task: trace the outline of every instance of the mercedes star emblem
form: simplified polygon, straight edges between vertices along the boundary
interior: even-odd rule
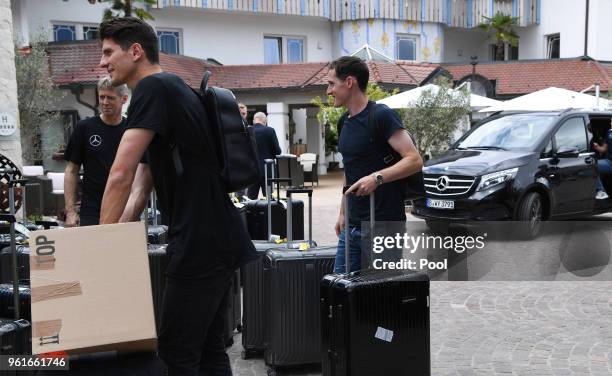
[[[92,135],[89,140],[90,144],[90,145],[95,147],[100,146],[102,142],[102,138],[98,135]]]
[[[446,190],[449,184],[449,179],[447,176],[443,176],[437,179],[436,186],[440,192]]]

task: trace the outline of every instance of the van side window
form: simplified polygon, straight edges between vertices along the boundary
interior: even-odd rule
[[[581,117],[574,117],[567,120],[559,129],[554,136],[556,148],[558,150],[563,147],[570,147],[577,148],[581,154],[588,151],[586,129],[584,119]]]
[[[552,139],[551,139],[546,146],[542,152],[540,158],[551,158],[553,153],[552,154],[553,148],[552,143]]]

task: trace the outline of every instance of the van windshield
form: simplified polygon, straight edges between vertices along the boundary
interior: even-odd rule
[[[483,124],[475,129],[464,138],[456,147],[459,149],[484,149],[509,150],[532,150],[539,142],[544,135],[549,132],[554,124],[555,115],[550,115],[516,114],[518,115],[509,115]]]

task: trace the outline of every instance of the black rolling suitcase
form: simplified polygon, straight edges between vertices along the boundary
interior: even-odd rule
[[[320,247],[305,251],[271,250],[267,252],[265,271],[266,293],[264,297],[268,308],[264,358],[267,366],[269,366],[268,375],[275,375],[278,368],[321,363],[320,294],[320,285],[322,277],[332,272],[336,253],[336,246],[331,247]]]
[[[243,285],[242,343],[244,350],[241,355],[244,359],[261,354],[265,348],[265,341],[267,309],[264,305],[265,286],[264,281],[264,259],[267,251],[274,249],[286,249],[288,246],[293,247],[293,238],[291,243],[283,244],[277,244],[271,241],[255,241],[253,242],[260,257],[253,261],[245,265],[241,269],[241,274]],[[310,229],[309,233],[309,243],[313,246],[317,245],[312,239],[312,232]],[[312,229],[312,211],[309,209],[309,228]],[[267,239],[271,238],[271,231],[268,231]],[[291,223],[284,224],[292,228]],[[274,179],[280,181],[284,179]],[[312,208],[311,204],[308,208]]]
[[[0,317],[14,317],[15,315],[14,304],[13,283],[9,284],[0,284]],[[30,286],[23,283],[28,281],[22,281],[19,285],[19,297],[20,317],[30,321],[31,315],[31,291]]]
[[[267,240],[268,202],[265,198],[259,200],[245,201],[249,234],[253,240]],[[285,225],[287,214],[286,202],[282,200],[271,200],[271,223],[272,233],[278,235],[282,238],[286,238],[287,234]],[[293,233],[295,237],[300,239],[304,238],[304,202],[296,200],[294,203],[293,220]]]
[[[429,284],[429,277],[425,274],[409,271],[366,270],[349,273],[350,258],[347,240],[345,249],[347,274],[331,274],[324,277],[321,283],[321,303],[320,308],[322,345],[322,376],[427,376],[431,374],[430,355]],[[345,198],[345,231],[348,231],[348,204]],[[371,227],[374,222],[374,212],[371,211]],[[370,196],[371,210],[373,207],[373,195]]]
[[[283,238],[287,237],[287,202],[280,199],[280,183],[291,183],[291,178],[274,178],[274,160],[266,160],[265,174],[266,190],[266,199],[245,201],[248,230],[252,240],[270,240],[269,234],[274,234]],[[296,199],[293,203],[292,222],[292,234],[297,239],[304,239],[304,202]],[[277,182],[277,196],[274,201],[271,197],[273,190],[272,184]],[[271,165],[272,178],[268,179],[268,165]]]
[[[6,319],[0,319],[0,355],[31,355],[31,323],[22,317],[31,318],[30,306],[30,288],[19,284],[20,273],[18,266],[23,259],[18,255],[16,242],[15,195],[14,189],[18,185],[24,186],[25,180],[12,180],[8,181],[10,214],[0,214],[0,221],[9,222],[10,238],[10,257],[3,257],[4,263],[8,263],[10,270],[9,274],[12,284],[0,284],[0,316]],[[3,370],[0,374],[9,376],[18,374],[33,375],[31,371],[16,372]],[[12,170],[7,173],[14,177],[17,173]],[[13,289],[17,289],[17,293],[13,295]],[[21,203],[25,208],[25,200]]]
[[[160,328],[163,297],[166,282],[166,278],[165,274],[168,261],[166,251],[166,245],[150,244],[148,246],[148,256],[151,282],[153,305],[156,325],[158,332]]]
[[[13,278],[12,267],[12,251],[11,247],[5,247],[0,253],[0,283],[11,283]],[[18,280],[29,280],[30,270],[30,263],[29,259],[30,253],[30,248],[20,245],[16,247],[18,264]]]
[[[240,272],[238,268],[234,273],[230,287],[227,293],[227,328],[225,340],[226,347],[231,347],[234,343],[233,337],[236,331],[241,332],[242,328],[241,289]]]
[[[0,319],[0,355],[22,355],[31,354],[31,325],[27,320],[21,319],[17,320],[13,319]]]

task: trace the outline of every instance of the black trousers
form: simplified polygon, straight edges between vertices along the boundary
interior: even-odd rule
[[[225,334],[227,330],[228,292],[233,274],[232,270],[226,269],[211,277],[194,280],[185,280],[168,277],[164,295],[159,342],[159,354],[168,367],[168,376],[232,376],[228,355],[225,350]]]

